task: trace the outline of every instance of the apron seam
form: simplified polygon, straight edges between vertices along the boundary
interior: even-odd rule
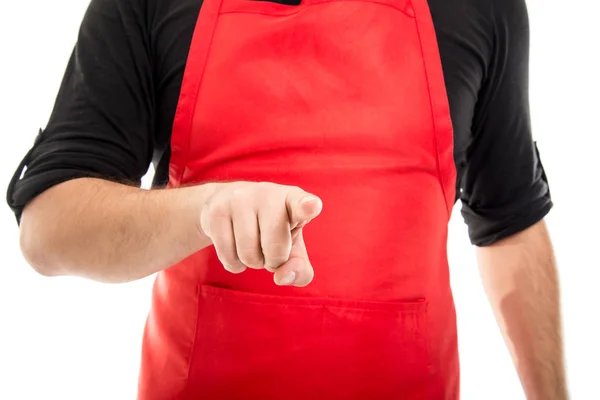
[[[190,150],[191,132],[195,116],[194,110],[195,110],[206,69],[214,38],[214,35],[218,21],[218,17],[224,0],[220,0],[219,4],[214,16],[211,17],[212,26],[210,30],[210,38],[205,38],[208,42],[206,46],[206,52],[202,61],[201,70],[197,78],[197,83],[190,103],[189,104],[189,110],[192,110],[192,114],[189,119],[186,129],[185,134],[184,156],[180,168],[178,181],[182,182],[188,163]],[[200,24],[202,23],[200,15],[197,23],[198,27],[196,29],[201,28]],[[190,66],[195,64],[190,62]],[[202,8],[199,12],[202,13]],[[195,31],[194,36],[197,35]]]
[[[220,12],[219,15],[234,14],[249,14],[271,16],[290,16],[295,15],[311,7],[332,3],[352,3],[356,2],[363,3],[369,3],[392,8],[398,11],[411,19],[415,19],[415,15],[404,9],[402,9],[391,3],[383,1],[371,0],[326,0],[298,6],[291,6],[296,8],[279,12],[266,12],[258,10],[235,10]],[[412,7],[412,2],[408,1],[407,3]],[[254,0],[256,3],[262,0]]]
[[[190,389],[189,383],[193,364],[195,359],[198,331],[200,323],[200,316],[199,318],[200,309],[201,293],[199,284],[197,285],[196,296],[195,322],[191,348],[188,358],[188,365],[186,377],[183,389],[181,395],[185,397],[188,393]]]
[[[443,194],[446,211],[449,218],[450,218],[452,209],[449,206],[447,190],[445,186],[445,178],[442,172],[440,164],[440,155],[439,132],[438,122],[434,111],[435,105],[434,105],[428,57],[425,52],[423,46],[423,37],[419,18],[415,18],[415,23],[418,39],[419,37],[419,48],[421,53],[423,65],[425,73],[425,79],[427,83],[427,91],[429,100],[432,123],[434,140],[434,144],[436,156],[436,165],[439,181]],[[414,7],[413,1],[411,0],[411,3]]]

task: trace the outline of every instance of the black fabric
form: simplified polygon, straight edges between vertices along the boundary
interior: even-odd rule
[[[8,204],[19,218],[25,205],[36,196],[53,185],[79,177],[99,177],[138,185],[153,161],[156,168],[154,187],[162,187],[168,182],[169,147],[171,130],[189,47],[202,0],[92,0],[83,20],[77,43],[67,68],[50,120],[16,173],[7,193]],[[455,160],[458,172],[457,195],[463,202],[462,214],[469,227],[470,240],[477,245],[487,245],[520,231],[542,219],[552,207],[547,181],[531,132],[528,93],[529,28],[525,0],[428,0],[437,35],[455,133]],[[278,0],[293,4],[297,0]],[[27,170],[20,179],[23,166]]]

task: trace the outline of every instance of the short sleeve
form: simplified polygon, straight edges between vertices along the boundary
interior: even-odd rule
[[[74,50],[68,63],[50,119],[45,129],[41,130],[32,147],[16,170],[7,192],[7,201],[19,221],[23,209],[28,202],[49,188],[67,180],[84,177],[95,177],[139,185],[151,162],[153,147],[153,119],[154,101],[151,59],[145,27],[144,11],[140,0],[92,0],[85,14]]]
[[[529,23],[525,0],[494,1],[494,47],[485,78],[480,90],[472,125],[472,141],[466,156],[466,163],[460,186],[460,198],[462,202],[462,214],[467,225],[471,242],[479,246],[486,246],[519,232],[540,221],[553,208],[548,182],[536,144],[533,140],[530,118],[528,83],[529,53]]]

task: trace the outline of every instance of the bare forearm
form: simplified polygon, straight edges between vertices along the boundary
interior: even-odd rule
[[[148,191],[102,180],[84,178],[63,183],[46,191],[35,199],[25,208],[21,222],[21,246],[26,259],[40,273],[51,276],[62,275],[75,275],[106,282],[124,282],[142,278],[170,266],[210,244],[210,239],[201,234],[199,227],[200,210],[212,187],[208,185],[178,189]]]
[[[491,246],[477,249],[480,270],[487,294],[529,400],[564,400],[568,398],[564,368],[558,279],[552,247],[545,224],[541,222],[525,231]]]

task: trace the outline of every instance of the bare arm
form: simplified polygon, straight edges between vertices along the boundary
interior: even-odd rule
[[[229,272],[238,273],[249,267],[258,269],[265,268],[273,272],[276,283],[304,286],[311,281],[314,273],[308,259],[302,236],[302,228],[321,212],[321,200],[299,188],[269,183],[238,182],[226,183],[212,183],[184,188],[148,191],[98,179],[82,178],[65,182],[49,189],[33,200],[24,210],[21,221],[21,247],[26,260],[40,273],[47,276],[74,275],[105,282],[126,282],[142,278],[169,267],[207,246],[214,245],[220,260]]]
[[[211,241],[199,231],[200,210],[211,189],[211,185],[206,185],[174,190],[156,190],[148,191],[98,179],[84,178],[62,183],[46,191],[32,201],[24,210],[21,222],[21,247],[26,260],[40,273],[47,276],[76,275],[106,282],[121,282],[135,280],[152,274],[178,262],[198,250],[209,245]]]
[[[528,229],[492,245],[478,248],[477,253],[482,278],[486,292],[526,393],[528,400],[564,400],[568,399],[564,367],[558,278],[552,246],[545,223],[543,221]]]

